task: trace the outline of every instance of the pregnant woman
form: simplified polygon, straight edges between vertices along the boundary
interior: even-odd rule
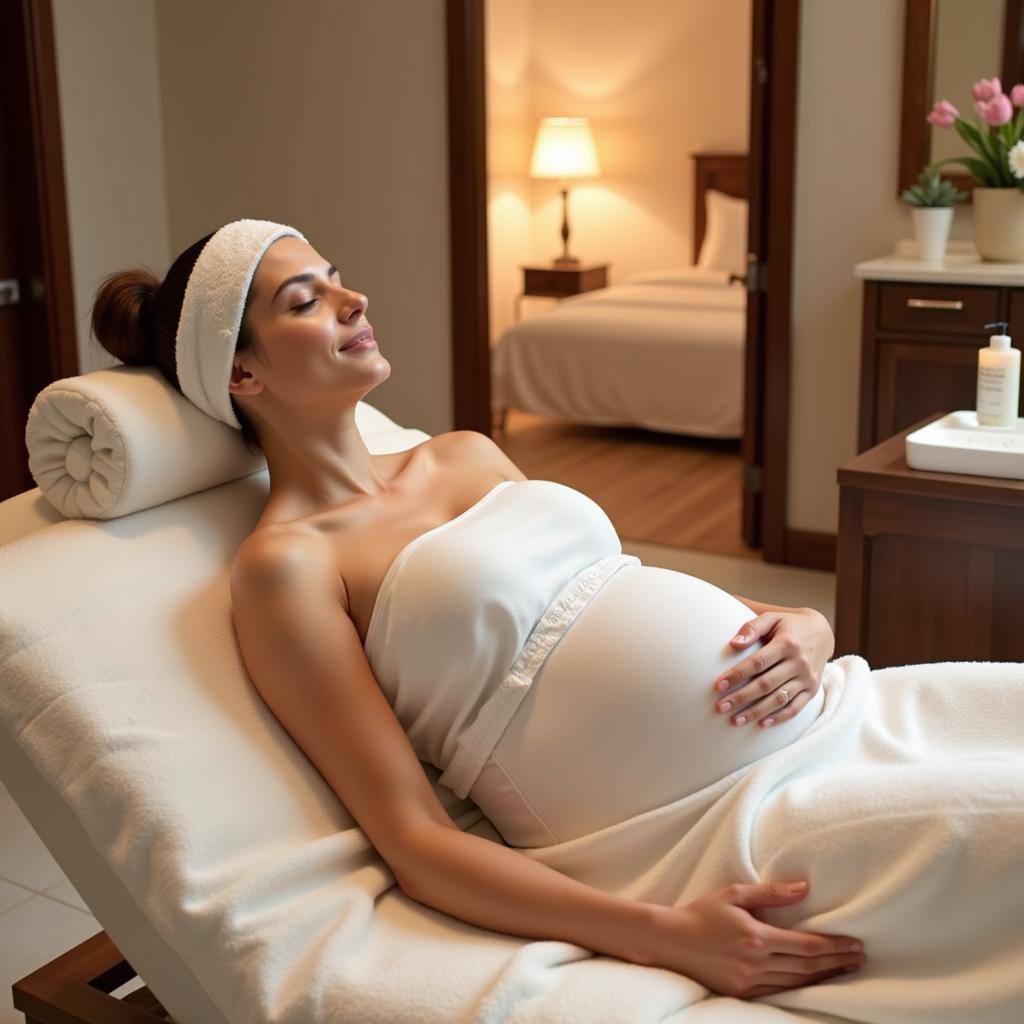
[[[687,809],[695,794],[735,794],[738,805],[760,767],[826,737],[843,685],[825,686],[834,638],[820,613],[743,601],[689,575],[646,566],[623,552],[613,526],[595,502],[561,483],[527,479],[488,437],[467,430],[443,434],[402,453],[370,455],[355,425],[355,404],[391,375],[367,317],[367,303],[295,229],[262,221],[237,221],[198,241],[175,261],[162,283],[144,271],[115,274],[100,288],[92,320],[97,338],[123,362],[153,364],[201,410],[235,428],[266,454],[271,488],[261,519],[236,555],[232,573],[233,615],[246,668],[266,703],[349,809],[410,897],[474,924],[525,937],[565,940],[616,957],[680,972],[718,992],[746,998],[789,992],[854,971],[865,960],[854,932],[795,930],[767,923],[813,893],[781,854],[770,882],[749,871],[681,903],[622,896],[575,854],[599,836],[608,839],[604,868],[616,870],[616,841],[630,822],[656,823],[665,808]],[[478,803],[508,846],[460,831],[444,811],[419,762],[440,768],[442,784]],[[558,851],[557,870],[543,863],[545,851]]]

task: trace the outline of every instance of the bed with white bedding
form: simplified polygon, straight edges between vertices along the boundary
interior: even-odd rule
[[[720,438],[737,438],[742,435],[746,292],[740,283],[729,284],[722,272],[683,267],[676,277],[662,271],[658,283],[646,283],[645,277],[567,299],[548,312],[513,325],[502,336],[494,352],[493,381],[495,408],[514,408],[585,424],[634,426],[671,433]]]
[[[746,230],[746,157],[697,156],[694,220],[698,265],[634,274],[623,283],[568,298],[542,314],[514,324],[500,336],[492,354],[492,402],[503,423],[506,410],[514,408],[583,424],[638,427],[677,434],[729,439],[743,436],[746,312],[746,290],[737,277],[745,268]]]

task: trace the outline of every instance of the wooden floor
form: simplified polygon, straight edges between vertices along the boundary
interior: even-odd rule
[[[741,494],[742,466],[739,441],[690,438],[632,428],[585,426],[510,409],[503,433],[496,430],[493,438],[528,478],[551,480],[569,485],[589,496],[603,508],[621,538],[719,554],[761,559],[761,551],[747,547],[741,537]]]

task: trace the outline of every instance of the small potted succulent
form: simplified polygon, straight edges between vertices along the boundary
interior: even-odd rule
[[[911,208],[919,259],[930,262],[941,262],[944,257],[952,221],[954,205],[966,199],[966,193],[957,189],[950,181],[941,178],[937,167],[928,166],[921,173],[916,184],[903,192],[902,198]]]

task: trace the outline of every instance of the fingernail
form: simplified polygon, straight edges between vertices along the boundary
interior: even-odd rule
[[[720,680],[715,684],[715,688],[718,692],[722,692],[726,690],[728,685],[726,680]]]
[[[730,701],[723,701],[719,706],[719,710],[722,712],[727,712],[731,710],[732,704]]]
[[[789,891],[793,893],[798,892],[806,888],[807,882],[797,882],[789,885]]]
[[[850,952],[859,952],[863,950],[863,944],[860,942],[854,942],[848,947]]]
[[[762,721],[761,725],[766,728],[771,726],[774,722],[774,719],[770,718],[767,718]]]
[[[735,636],[734,637],[731,642],[742,641],[746,639],[744,634],[740,633]]]
[[[739,715],[735,720],[735,725],[739,726],[745,723],[747,719],[745,715]]]

